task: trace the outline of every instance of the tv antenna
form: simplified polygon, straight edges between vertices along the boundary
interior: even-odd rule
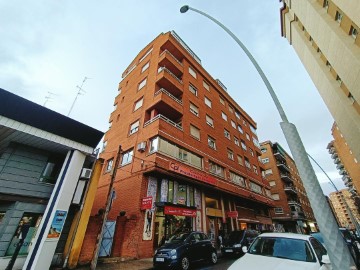
[[[87,92],[84,90],[82,89],[84,88],[82,88],[84,84],[87,79],[92,79],[90,78],[85,76],[82,82],[81,86],[77,86],[79,85],[75,86],[78,88],[78,91],[74,100],[67,116],[69,116],[72,110],[79,95],[83,95]]]
[[[43,105],[45,108],[47,103],[48,102],[53,100],[53,96],[57,96],[58,95],[49,91],[46,93],[48,93],[46,97],[45,95],[45,101]]]

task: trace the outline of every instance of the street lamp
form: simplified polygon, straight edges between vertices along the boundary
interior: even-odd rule
[[[334,270],[340,270],[351,269],[350,265],[354,265],[348,250],[338,229],[338,226],[326,200],[306,152],[305,149],[295,125],[289,122],[281,105],[272,87],[259,65],[245,46],[232,32],[221,23],[207,14],[201,11],[185,5],[180,10],[181,13],[185,13],[189,10],[196,12],[208,18],[217,24],[233,38],[245,53],[255,67],[266,86],[270,94],[281,117],[282,121],[280,125],[294,159],[296,165],[298,169],[318,224],[322,232],[325,244],[327,247],[329,255]]]

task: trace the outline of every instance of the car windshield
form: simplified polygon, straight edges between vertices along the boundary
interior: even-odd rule
[[[168,243],[176,243],[184,241],[189,235],[189,233],[180,233],[176,234],[172,236],[171,237],[167,242]]]
[[[263,237],[259,236],[254,242],[251,246],[248,253],[256,255],[281,258],[286,259],[299,261],[312,262],[316,262],[315,256],[310,247],[308,242],[304,240],[300,239],[296,239],[281,237]]]
[[[236,242],[236,243],[240,242],[243,237],[244,231],[234,231],[232,232],[227,236],[225,240],[228,240],[232,242]]]

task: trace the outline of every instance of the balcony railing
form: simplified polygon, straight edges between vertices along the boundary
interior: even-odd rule
[[[148,121],[144,123],[144,127],[145,127],[158,120],[159,119],[160,119],[166,122],[180,130],[183,131],[183,130],[182,126],[176,123],[164,116],[160,114],[157,115]]]
[[[153,95],[156,96],[161,93],[164,93],[165,94],[175,101],[181,105],[183,105],[183,104],[182,100],[177,99],[177,98],[163,88],[160,89]]]
[[[278,161],[276,165],[280,168],[285,169],[287,171],[289,171],[289,169],[286,164],[286,163],[279,162]]]
[[[166,49],[160,54],[159,58],[160,57],[164,54],[166,53],[170,55],[174,60],[182,66],[183,66],[182,62],[181,62],[172,54]]]
[[[290,174],[281,173],[280,176],[283,180],[287,181],[291,181],[292,182],[293,181],[290,175]]]
[[[294,200],[290,200],[289,199],[288,204],[293,205],[302,205],[297,201]]]
[[[178,77],[165,67],[159,67],[158,72],[159,73],[163,71],[167,72],[168,73],[178,81],[182,84],[183,84],[182,80],[178,78]]]
[[[292,192],[297,194],[297,192],[295,188],[294,187],[294,186],[289,185],[285,185],[284,188],[285,191],[292,191]]]
[[[336,170],[337,168],[339,170],[344,168],[344,165],[342,163],[338,163],[336,166]]]
[[[332,153],[331,157],[334,159],[336,159],[338,156],[337,152],[334,151],[334,153]]]
[[[171,31],[171,35],[178,41],[191,56],[201,65],[201,61],[200,59],[190,48],[180,37],[175,31]]]

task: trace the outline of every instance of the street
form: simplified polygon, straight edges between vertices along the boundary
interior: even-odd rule
[[[192,270],[224,270],[228,268],[232,263],[238,259],[239,258],[231,257],[220,257],[217,264],[214,265],[207,263],[202,262],[194,263],[191,267]]]

